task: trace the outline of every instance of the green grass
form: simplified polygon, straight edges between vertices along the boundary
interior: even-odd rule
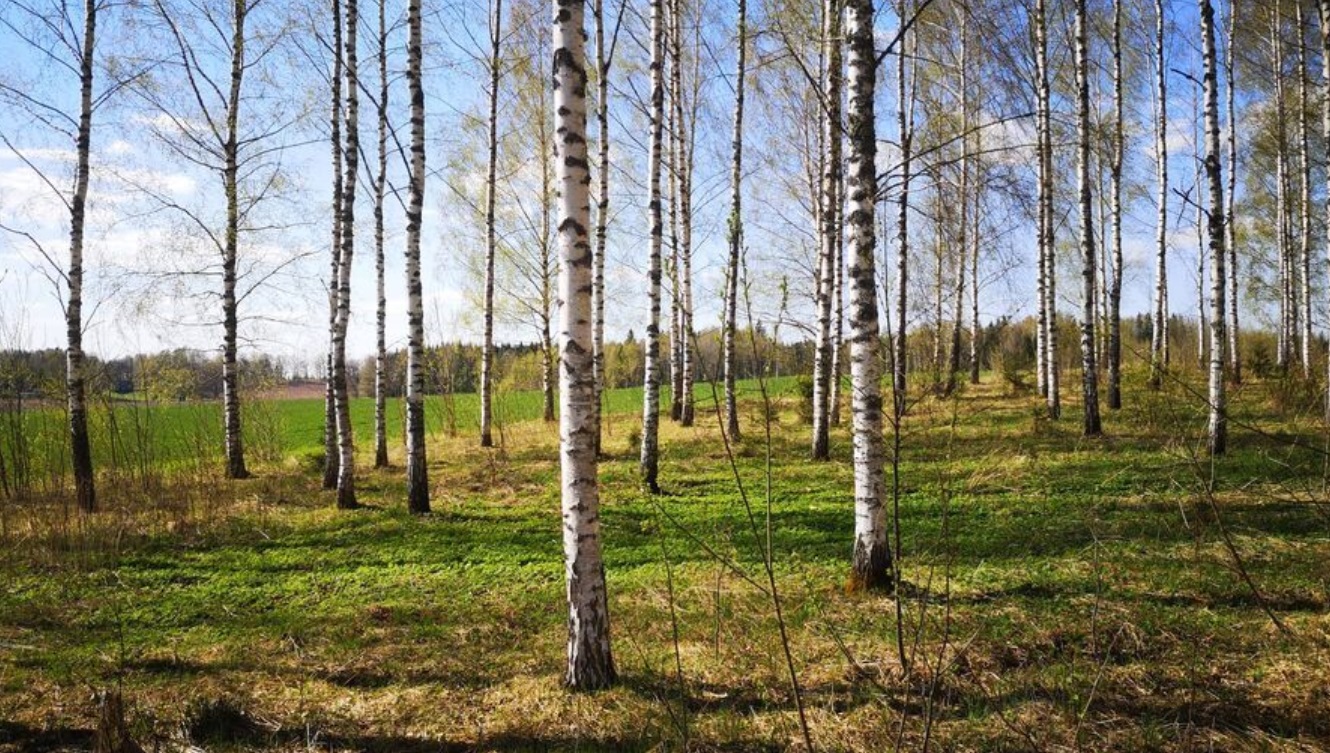
[[[774,571],[813,741],[820,750],[918,750],[925,742],[939,750],[1318,750],[1330,745],[1330,697],[1323,672],[1330,661],[1330,509],[1324,503],[1326,433],[1311,405],[1258,383],[1234,392],[1233,453],[1214,465],[1198,453],[1205,416],[1186,382],[1150,394],[1133,373],[1125,411],[1105,414],[1106,438],[1082,440],[1073,400],[1059,423],[1042,419],[1035,397],[1008,397],[990,383],[948,400],[918,399],[905,423],[900,471],[905,663],[897,650],[896,602],[884,595],[845,595],[853,501],[847,427],[835,430],[832,462],[811,463],[791,384],[781,385],[770,447],[770,500],[762,409],[751,386],[743,407],[745,438],[733,449],[750,505],[742,503],[710,408],[688,429],[664,422],[661,478],[667,494],[652,500],[638,489],[633,433],[639,392],[614,393],[602,467],[604,539],[619,687],[587,696],[560,688],[565,636],[555,428],[510,417],[500,450],[481,451],[468,431],[451,438],[437,423],[430,464],[435,512],[423,518],[404,513],[401,469],[359,471],[362,511],[338,512],[312,472],[278,458],[244,483],[180,476],[151,491],[111,486],[104,495],[111,509],[89,522],[63,518],[56,503],[7,507],[0,593],[0,750],[87,745],[95,717],[88,690],[120,685],[142,744],[186,725],[205,748],[381,750],[780,750],[800,745],[798,718],[762,564],[769,515]],[[319,443],[321,408],[316,400],[289,434],[291,453]],[[1203,493],[1213,472],[1215,505]]]
[[[147,467],[178,470],[221,464],[223,456],[223,411],[220,401],[154,402],[119,399],[95,399],[89,418],[94,458],[99,467],[134,471]],[[310,462],[320,460],[323,447],[324,401],[316,398],[248,400],[242,403],[244,438],[249,460],[270,463],[284,459]],[[33,488],[45,489],[51,475],[64,473],[70,466],[64,410],[39,407],[18,413],[0,413],[0,459],[13,476],[21,474]],[[426,397],[426,427],[430,434],[456,436],[479,431],[479,395],[465,394]],[[543,397],[539,391],[498,392],[494,401],[495,432],[502,433],[510,425],[533,421],[543,416]],[[371,447],[374,434],[374,400],[368,396],[351,399],[352,432],[361,447]],[[642,411],[642,388],[607,390],[603,407],[610,414],[633,414]],[[389,446],[402,446],[405,405],[401,398],[385,400],[386,433]],[[697,384],[694,393],[698,406],[713,406],[711,384]],[[783,394],[795,389],[794,379],[782,378],[768,384],[773,393]],[[662,390],[662,400],[668,405],[669,388]],[[742,385],[745,392],[756,389],[755,383]]]

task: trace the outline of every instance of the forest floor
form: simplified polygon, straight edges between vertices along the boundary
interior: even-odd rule
[[[430,447],[434,513],[416,518],[404,512],[400,448],[394,445],[394,469],[359,471],[360,511],[338,511],[307,463],[275,462],[244,482],[175,476],[102,496],[109,510],[85,521],[56,503],[10,503],[0,548],[0,751],[88,749],[97,720],[96,690],[121,689],[132,734],[147,751],[190,743],[209,750],[513,751],[802,750],[801,713],[816,750],[1330,750],[1330,507],[1326,497],[1328,435],[1314,390],[1291,384],[1253,382],[1234,391],[1231,454],[1212,464],[1203,454],[1204,411],[1193,380],[1150,393],[1132,372],[1123,411],[1105,412],[1105,438],[1083,439],[1071,373],[1062,421],[1046,420],[1035,395],[1012,396],[996,382],[914,402],[901,433],[899,525],[904,585],[900,598],[844,593],[853,517],[848,420],[833,433],[833,461],[812,463],[797,398],[787,391],[767,411],[755,386],[744,397],[744,438],[727,454],[713,407],[703,405],[692,429],[663,420],[662,495],[651,499],[638,488],[634,416],[614,415],[602,465],[603,535],[618,686],[602,693],[572,694],[561,688],[566,636],[555,427],[536,421],[508,426],[502,450],[481,450],[472,436],[441,437]]]

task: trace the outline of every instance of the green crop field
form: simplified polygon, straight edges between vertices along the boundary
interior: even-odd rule
[[[102,468],[184,470],[220,466],[223,455],[222,407],[219,401],[160,402],[120,398],[94,402],[89,418],[94,457]],[[262,463],[294,462],[306,465],[322,461],[324,401],[313,398],[259,398],[242,403],[245,441],[249,457]],[[0,412],[0,461],[12,476],[17,467],[38,487],[69,468],[65,411],[36,404],[21,412]],[[473,393],[426,397],[427,432],[435,436],[458,436],[479,430],[479,396]],[[544,405],[540,391],[517,391],[495,395],[495,432],[502,433],[508,426],[540,419]],[[372,455],[374,399],[362,396],[351,400],[352,430],[359,446]],[[641,414],[642,388],[608,390],[603,407],[608,414]],[[389,398],[385,406],[387,438],[390,447],[401,447],[405,408],[401,398]],[[698,384],[694,393],[699,410],[715,409],[711,384]],[[772,394],[786,394],[795,388],[795,380],[781,377],[766,384]],[[742,395],[756,390],[756,383],[740,385]],[[670,390],[664,389],[661,398],[668,403]]]
[[[576,695],[561,688],[566,636],[556,429],[539,421],[539,396],[515,395],[506,404],[503,448],[476,447],[472,398],[455,398],[458,434],[451,437],[440,402],[431,403],[431,515],[406,514],[401,467],[372,471],[362,444],[358,484],[364,509],[339,512],[313,466],[290,460],[319,447],[322,407],[317,400],[255,405],[279,418],[282,449],[249,480],[232,482],[188,469],[153,482],[107,479],[103,514],[71,518],[55,499],[6,502],[0,563],[0,751],[88,749],[96,722],[95,691],[121,689],[132,733],[145,749],[380,751],[802,750],[801,712],[815,750],[1113,751],[1309,751],[1330,749],[1330,508],[1325,504],[1327,434],[1314,390],[1253,381],[1233,391],[1231,455],[1213,463],[1205,456],[1200,377],[1150,392],[1132,372],[1124,411],[1105,413],[1105,438],[1082,439],[1074,397],[1057,423],[1043,418],[1037,399],[989,382],[946,400],[917,395],[900,434],[899,523],[903,587],[897,597],[844,593],[853,519],[848,426],[834,430],[832,461],[813,464],[794,382],[783,382],[767,408],[754,384],[745,386],[743,440],[727,448],[709,407],[691,429],[663,421],[660,497],[639,489],[634,438],[640,392],[615,392],[601,469],[603,538],[618,685],[609,691]],[[162,408],[161,425],[216,420],[214,406]],[[367,442],[370,405],[359,401],[356,431]]]

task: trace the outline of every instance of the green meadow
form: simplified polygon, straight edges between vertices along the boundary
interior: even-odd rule
[[[145,750],[508,751],[806,750],[1073,751],[1316,751],[1330,746],[1330,509],[1325,500],[1328,440],[1315,389],[1282,382],[1250,382],[1233,391],[1231,455],[1214,462],[1205,455],[1200,375],[1184,375],[1153,393],[1133,371],[1122,411],[1105,413],[1105,438],[1083,440],[1072,388],[1060,422],[1044,418],[1037,395],[1013,394],[992,376],[946,400],[918,392],[899,432],[889,428],[903,582],[896,595],[844,593],[853,518],[849,426],[835,428],[831,462],[808,461],[808,431],[795,382],[744,385],[742,440],[722,437],[707,384],[694,428],[662,421],[662,496],[647,496],[637,482],[638,390],[611,393],[601,474],[603,538],[618,686],[592,695],[562,689],[565,635],[556,428],[539,420],[540,395],[512,395],[502,404],[502,447],[476,447],[474,396],[430,402],[432,514],[406,514],[400,439],[390,441],[393,469],[368,468],[371,402],[355,402],[361,510],[339,511],[318,484],[323,405],[317,400],[252,403],[248,417],[270,412],[280,450],[255,463],[256,478],[232,482],[181,454],[177,472],[147,479],[105,478],[105,512],[86,519],[68,514],[57,496],[6,501],[0,568],[0,751],[89,749],[97,726],[96,691],[120,689],[133,736]],[[170,406],[148,419],[156,431],[219,422],[215,406]]]

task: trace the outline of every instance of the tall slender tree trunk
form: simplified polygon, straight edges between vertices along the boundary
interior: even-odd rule
[[[499,84],[501,74],[502,0],[493,0],[493,11],[490,24],[489,95],[486,207],[486,238],[481,377],[480,442],[482,447],[493,447],[494,313],[495,267],[497,249],[496,210],[498,143],[497,132]]]
[[[826,77],[822,94],[825,105],[822,120],[825,154],[821,179],[821,218],[817,292],[818,325],[814,365],[813,398],[812,456],[815,461],[829,458],[830,399],[832,376],[832,314],[835,291],[836,263],[839,229],[838,217],[841,201],[838,192],[841,182],[840,100],[841,40],[841,0],[826,0],[823,4],[823,55],[826,62]]]
[[[874,109],[876,77],[872,0],[848,0],[847,6],[849,175],[847,182],[850,210],[848,218],[852,240],[849,275],[851,282],[851,364],[855,523],[850,582],[851,589],[888,589],[893,585],[891,552],[887,542],[883,433],[883,401],[880,384],[880,348],[875,260],[876,143]]]
[[[1225,341],[1225,259],[1224,202],[1220,155],[1220,134],[1214,12],[1210,0],[1199,0],[1203,63],[1205,143],[1205,164],[1209,193],[1209,247],[1211,262],[1210,358],[1209,367],[1209,448],[1212,455],[1223,455],[1226,449]]]
[[[1225,217],[1228,287],[1226,298],[1229,309],[1228,335],[1229,345],[1230,377],[1235,384],[1241,384],[1241,354],[1239,346],[1239,295],[1235,203],[1238,160],[1235,109],[1235,77],[1236,73],[1235,46],[1236,17],[1234,10],[1234,0],[1229,0],[1228,5],[1229,14],[1225,49],[1227,143],[1228,161]]]
[[[959,196],[960,219],[956,229],[958,233],[954,311],[954,319],[952,323],[947,374],[944,393],[949,395],[955,390],[961,367],[962,332],[964,322],[966,281],[969,247],[969,224],[971,172],[970,129],[971,106],[969,86],[969,8],[961,8],[960,13],[959,28],[961,51],[960,55],[961,143],[961,154]]]
[[[354,467],[354,443],[350,413],[349,390],[346,362],[346,340],[350,315],[351,277],[355,245],[354,221],[359,150],[358,115],[359,104],[358,58],[357,54],[358,0],[346,0],[345,60],[346,120],[342,213],[342,247],[339,265],[337,327],[334,343],[334,381],[336,400],[339,459],[337,501],[339,509],[357,508]]]
[[[732,442],[740,439],[740,427],[737,407],[736,366],[737,300],[743,238],[742,188],[743,124],[747,34],[746,29],[746,0],[737,0],[736,40],[737,52],[731,170],[731,206],[728,227],[729,252],[727,266],[725,312],[723,339],[723,369],[726,431]]]
[[[561,404],[560,444],[563,533],[568,610],[568,640],[566,684],[575,690],[592,690],[607,687],[617,679],[611,649],[605,571],[600,549],[598,475],[595,441],[597,415],[595,383],[593,370],[591,284],[593,262],[588,231],[590,223],[590,174],[587,151],[586,68],[583,0],[555,0],[553,82],[559,195],[557,224],[559,257],[560,398]]]
[[[1321,89],[1322,111],[1322,136],[1326,144],[1330,144],[1330,0],[1319,0],[1318,7],[1320,26],[1320,47],[1322,58],[1322,85]],[[1323,209],[1326,227],[1330,229],[1330,171],[1325,176],[1326,183]],[[1328,355],[1327,366],[1327,386],[1324,419],[1330,424],[1330,355]],[[1325,253],[1328,264],[1327,271],[1330,275],[1330,231],[1325,238],[1326,247]]]
[[[83,325],[82,316],[84,226],[90,174],[90,161],[95,65],[97,0],[85,0],[83,38],[79,61],[80,81],[80,111],[76,141],[76,164],[74,188],[70,204],[70,252],[67,272],[68,300],[65,310],[67,343],[66,360],[66,391],[76,502],[81,511],[91,513],[97,510],[94,471],[87,420],[84,354],[82,344]]]
[[[237,351],[238,301],[236,290],[240,216],[238,189],[238,133],[241,90],[245,65],[245,23],[248,10],[247,0],[235,0],[233,7],[232,53],[230,87],[227,111],[226,139],[223,146],[224,162],[223,181],[227,207],[223,268],[223,292],[222,297],[223,319],[222,376],[226,462],[226,477],[240,480],[249,476],[244,457]]]
[[[934,310],[933,315],[932,350],[932,391],[936,394],[940,394],[942,388],[941,375],[943,368],[943,304],[945,249],[949,227],[954,223],[950,206],[940,200],[934,220],[934,277],[932,286]],[[933,178],[936,182],[939,178],[934,174]]]
[[[555,205],[553,166],[548,158],[542,158],[540,162],[542,184],[540,241],[541,247],[541,335],[543,420],[548,423],[556,421],[555,408],[558,377],[555,364],[554,325],[554,300],[558,261],[556,257],[557,250],[551,247],[557,242],[551,216],[559,209]],[[557,135],[552,142],[547,119],[542,119],[539,130],[540,155],[550,155],[557,147]]]
[[[387,171],[388,108],[389,86],[387,63],[387,51],[386,0],[378,0],[379,40],[378,57],[380,85],[377,105],[378,127],[378,155],[377,175],[374,182],[374,202],[376,282],[376,346],[375,369],[375,468],[388,467],[388,456],[386,430],[386,369],[387,365],[384,223],[384,205]]]
[[[336,489],[339,470],[339,460],[337,438],[336,392],[334,374],[334,344],[336,340],[340,274],[343,188],[342,181],[342,147],[341,139],[343,58],[341,0],[331,0],[333,28],[333,72],[330,78],[331,94],[330,135],[332,158],[332,236],[328,285],[329,312],[328,317],[328,347],[325,380],[324,469],[322,485],[325,490]]]
[[[1095,304],[1098,255],[1096,250],[1091,182],[1090,143],[1092,138],[1090,116],[1089,56],[1087,36],[1087,0],[1077,0],[1075,21],[1078,118],[1078,160],[1082,266],[1082,319],[1081,323],[1083,430],[1084,436],[1096,436],[1102,433],[1098,397],[1098,372],[1096,359]]]
[[[695,415],[693,396],[695,373],[692,274],[692,230],[693,226],[692,203],[693,173],[695,154],[695,130],[697,118],[696,110],[698,95],[696,88],[690,93],[685,90],[683,77],[684,63],[683,47],[684,13],[683,0],[675,0],[674,29],[679,82],[677,89],[679,94],[675,101],[676,123],[680,130],[679,143],[680,269],[680,349],[679,353],[681,374],[678,396],[680,403],[680,423],[684,426],[693,426]],[[695,69],[692,76],[694,88],[699,77]]]
[[[971,333],[969,371],[969,380],[972,385],[980,385],[980,378],[982,329],[980,324],[979,273],[979,258],[982,208],[984,188],[983,165],[981,160],[978,165],[977,183],[974,197],[971,242],[972,246],[969,255],[971,273],[970,326]],[[983,155],[982,129],[975,132],[975,155]]]
[[[659,365],[661,290],[661,261],[663,226],[661,187],[664,111],[663,59],[664,55],[664,0],[651,0],[651,128],[648,172],[649,196],[649,235],[648,287],[650,312],[644,344],[644,379],[643,426],[640,453],[640,466],[643,483],[651,493],[658,493],[658,434],[660,403],[660,369]]]
[[[1053,179],[1052,151],[1053,147],[1050,76],[1048,53],[1047,10],[1045,0],[1037,0],[1035,20],[1038,118],[1042,123],[1038,129],[1042,137],[1039,149],[1039,209],[1042,296],[1042,311],[1044,388],[1048,415],[1056,420],[1060,415],[1060,366],[1058,358],[1058,337],[1053,203],[1052,190]]]
[[[1292,359],[1294,329],[1292,325],[1293,315],[1291,274],[1293,270],[1289,260],[1288,215],[1287,137],[1285,120],[1286,116],[1286,101],[1284,85],[1284,45],[1282,35],[1282,3],[1277,0],[1271,19],[1271,38],[1273,74],[1275,87],[1276,137],[1276,230],[1279,267],[1280,293],[1277,364],[1282,373],[1286,371]]]
[[[829,404],[830,422],[832,426],[839,426],[841,422],[841,386],[843,371],[842,353],[844,342],[844,271],[845,263],[844,250],[845,232],[844,203],[846,180],[842,169],[837,193],[838,199],[835,256],[833,334]],[[839,131],[836,135],[837,140],[843,140],[843,135]]]
[[[1304,46],[1309,30],[1303,2],[1296,2],[1296,24],[1299,42],[1296,46],[1298,66],[1298,118],[1300,189],[1299,213],[1300,225],[1300,242],[1298,264],[1298,273],[1300,284],[1299,308],[1300,332],[1300,357],[1304,379],[1310,379],[1312,374],[1312,358],[1313,332],[1311,295],[1312,205],[1311,185],[1312,181],[1310,130],[1307,114],[1309,79],[1307,57]]]
[[[1167,160],[1167,74],[1165,59],[1165,21],[1163,0],[1155,0],[1155,55],[1156,93],[1155,102],[1156,138],[1155,151],[1157,178],[1157,202],[1154,304],[1152,322],[1150,386],[1157,390],[1162,384],[1163,372],[1168,362],[1168,345],[1167,264],[1168,183]]]
[[[893,414],[898,422],[906,413],[908,338],[909,224],[909,204],[913,151],[913,88],[909,82],[908,56],[906,49],[907,39],[903,37],[899,43],[902,48],[898,55],[897,78],[898,126],[901,155],[901,184],[897,207],[897,273],[896,320],[893,359]],[[908,0],[899,0],[898,18],[907,19]],[[852,292],[851,317],[857,316],[855,298]],[[854,357],[851,353],[852,389],[857,390],[853,383]],[[860,14],[864,9],[856,5],[851,12]],[[847,224],[855,225],[855,218],[847,218]],[[851,271],[851,284],[859,284]],[[861,230],[856,226],[850,232],[855,235]],[[850,98],[856,96],[851,83]],[[847,181],[847,190],[850,190],[851,179]],[[853,350],[853,323],[851,345]],[[856,247],[851,254],[859,253]]]
[[[670,252],[667,272],[670,286],[669,370],[671,391],[670,400],[670,418],[678,422],[682,415],[681,393],[682,389],[682,327],[679,231],[680,175],[680,141],[681,127],[678,117],[680,110],[677,106],[681,88],[679,50],[675,24],[677,13],[676,0],[665,0],[667,17],[666,43],[667,51],[665,58],[668,68],[668,86],[665,128],[668,139],[666,158],[668,178],[667,189]]]
[[[595,430],[595,449],[598,457],[601,451],[602,427],[601,404],[606,384],[605,375],[605,346],[604,333],[605,311],[605,268],[610,199],[609,187],[610,165],[609,96],[609,75],[611,59],[606,48],[603,0],[593,0],[593,12],[595,17],[597,86],[596,113],[598,128],[598,155],[597,174],[598,182],[593,275],[593,363],[595,378],[597,420]]]
[[[408,204],[406,212],[406,243],[405,262],[407,290],[408,338],[406,384],[406,415],[407,493],[408,509],[414,513],[430,512],[430,495],[426,461],[424,395],[424,323],[420,244],[426,173],[425,138],[425,115],[422,64],[422,19],[421,0],[408,0],[408,64],[407,77],[410,101],[411,159]]]
[[[1121,408],[1121,301],[1123,271],[1122,230],[1122,183],[1125,146],[1124,125],[1125,121],[1122,58],[1122,1],[1115,0],[1113,14],[1113,61],[1114,115],[1112,154],[1110,166],[1112,235],[1111,268],[1106,299],[1108,336],[1107,348],[1108,408],[1113,411]]]
[[[1201,94],[1198,92],[1194,120],[1196,127],[1196,176],[1193,183],[1197,186],[1196,195],[1196,369],[1204,372],[1208,358],[1206,358],[1206,342],[1209,342],[1210,333],[1205,320],[1205,236],[1206,232],[1205,209],[1205,201],[1201,197],[1201,185],[1205,185],[1205,170],[1204,143],[1205,139],[1204,116],[1201,112]]]

